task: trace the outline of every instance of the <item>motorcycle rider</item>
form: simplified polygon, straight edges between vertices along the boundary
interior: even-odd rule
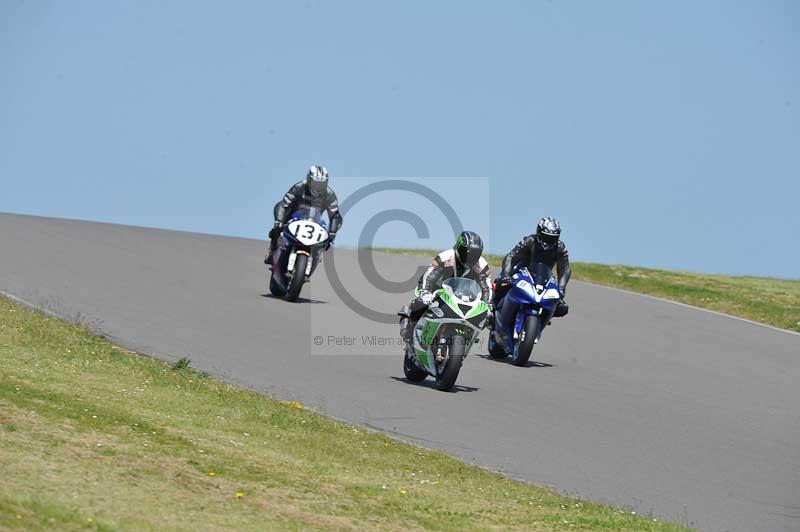
[[[272,256],[283,228],[293,212],[305,207],[313,207],[321,211],[327,211],[329,219],[329,238],[324,249],[328,250],[335,240],[336,234],[343,222],[335,192],[330,188],[327,169],[323,166],[315,165],[309,168],[305,180],[294,184],[274,207],[274,227],[269,231],[270,249],[263,262],[268,265],[272,263]]]
[[[538,222],[535,234],[524,237],[505,257],[502,263],[501,271],[496,281],[495,306],[507,292],[510,285],[510,278],[514,271],[523,266],[530,268],[537,263],[543,263],[552,269],[557,268],[558,284],[562,297],[552,316],[557,317],[565,316],[569,312],[569,307],[565,300],[566,288],[571,276],[571,270],[568,251],[564,242],[560,239],[561,229],[559,222],[551,217],[544,217]]]
[[[483,248],[482,238],[476,233],[471,231],[463,231],[459,236],[453,248],[442,251],[432,261],[431,265],[427,268],[418,281],[418,295],[410,304],[403,307],[398,313],[400,317],[401,335],[408,348],[413,346],[412,335],[415,326],[434,298],[433,292],[440,288],[445,280],[455,277],[464,277],[476,280],[481,287],[483,301],[490,305],[492,298],[491,272],[488,263],[482,255]]]

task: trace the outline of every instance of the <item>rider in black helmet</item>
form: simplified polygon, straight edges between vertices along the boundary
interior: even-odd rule
[[[545,217],[539,220],[535,234],[527,236],[520,241],[504,258],[501,271],[496,282],[498,289],[495,295],[495,304],[506,294],[510,277],[516,269],[522,266],[531,267],[537,263],[543,263],[552,269],[556,267],[559,287],[562,294],[562,298],[554,313],[554,317],[560,317],[568,314],[569,308],[564,299],[567,285],[571,276],[571,270],[568,251],[564,242],[560,239],[561,229],[559,222],[551,217]]]
[[[434,299],[433,292],[440,288],[445,280],[455,277],[466,277],[477,281],[481,287],[483,301],[489,304],[492,298],[491,274],[488,263],[482,256],[483,244],[481,237],[477,233],[470,231],[463,231],[458,237],[454,246],[438,254],[419,279],[417,292],[417,296],[410,304],[403,307],[398,314],[401,318],[401,336],[406,341],[406,345],[410,345],[412,331],[417,322],[424,313],[427,307]]]
[[[342,225],[343,219],[339,211],[338,201],[335,193],[328,185],[328,172],[324,166],[315,165],[310,168],[304,180],[295,184],[287,191],[282,200],[274,206],[274,227],[269,231],[270,249],[265,259],[265,264],[271,264],[273,254],[279,237],[284,226],[293,212],[304,207],[314,207],[323,212],[327,211],[329,219],[329,238],[327,242],[326,249],[333,243],[337,232]]]

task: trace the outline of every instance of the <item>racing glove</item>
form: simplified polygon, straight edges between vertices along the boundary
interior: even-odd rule
[[[505,275],[500,275],[496,280],[496,284],[499,285],[506,285],[511,283],[511,276]]]
[[[273,239],[277,238],[280,234],[282,229],[282,224],[279,222],[275,222],[275,223],[274,227],[270,230],[269,235],[269,239]]]
[[[324,247],[324,251],[328,251],[332,246],[334,244],[335,236],[336,238],[336,233],[329,233],[328,240],[325,242]]]
[[[434,295],[430,292],[426,290],[422,290],[424,291],[421,291],[418,298],[422,303],[426,305],[430,305],[433,301],[434,299]]]

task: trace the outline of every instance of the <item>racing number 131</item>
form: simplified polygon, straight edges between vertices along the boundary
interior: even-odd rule
[[[302,224],[302,229],[306,231],[302,238],[309,239],[313,238],[316,231],[316,225],[308,224]],[[301,230],[301,224],[297,224],[295,227],[294,236],[298,237]],[[320,241],[322,236],[322,231],[317,236],[317,241]]]

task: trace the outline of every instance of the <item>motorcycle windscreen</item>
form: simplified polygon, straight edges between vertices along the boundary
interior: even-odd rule
[[[468,302],[473,302],[477,300],[483,295],[479,284],[474,280],[466,278],[455,277],[446,280],[442,284],[448,286],[452,289],[455,296],[459,301]]]
[[[302,207],[292,213],[291,219],[296,220],[312,220],[326,227],[326,224],[323,219],[323,214],[321,210],[317,208],[313,207]]]
[[[542,263],[536,263],[529,271],[532,279],[535,285],[545,287],[551,282],[556,282],[551,269],[546,265]]]

